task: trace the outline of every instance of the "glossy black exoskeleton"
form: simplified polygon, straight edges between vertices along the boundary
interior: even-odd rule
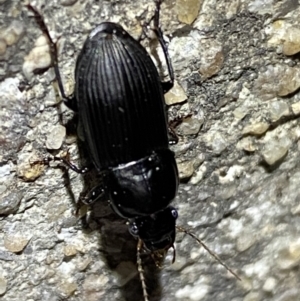
[[[169,206],[176,195],[179,181],[177,168],[173,152],[169,148],[167,117],[164,99],[164,93],[171,89],[173,85],[174,75],[167,49],[159,25],[159,13],[161,1],[155,1],[156,9],[154,17],[154,30],[163,49],[168,67],[170,80],[166,82],[161,82],[158,72],[150,56],[142,45],[128,34],[120,25],[108,22],[100,23],[89,35],[77,59],[75,74],[76,83],[74,97],[66,98],[57,65],[57,53],[56,46],[52,41],[45,25],[36,10],[29,5],[43,31],[48,37],[52,51],[52,57],[59,86],[65,104],[78,114],[83,126],[85,140],[90,156],[95,167],[102,176],[102,182],[88,194],[85,200],[88,204],[100,199],[109,199],[113,210],[122,217],[129,220],[129,230],[132,235],[142,240],[145,247],[150,251],[166,250],[172,246],[175,238],[175,221],[177,217],[177,210]]]

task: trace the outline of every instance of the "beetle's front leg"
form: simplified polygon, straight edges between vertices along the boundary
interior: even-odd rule
[[[83,204],[90,205],[96,202],[97,201],[101,201],[106,200],[106,192],[104,183],[103,182],[101,183],[90,190],[87,195],[86,195],[82,198],[80,200]]]
[[[75,172],[79,174],[85,174],[89,172],[90,172],[93,167],[93,165],[86,167],[82,167],[80,168],[75,165],[69,161],[68,155],[67,158],[59,157],[54,156],[53,158],[48,158],[48,160],[57,161],[62,163],[68,167]]]
[[[62,163],[71,169],[75,172],[79,174],[84,174],[90,172],[93,167],[92,165],[88,167],[86,167],[80,168],[75,165],[68,160],[70,159],[66,158],[53,156],[49,157],[51,156],[48,157],[41,160],[36,160],[38,161],[31,162],[31,165],[39,164],[41,163],[47,165],[49,165],[49,163],[54,161]]]
[[[97,201],[102,201],[106,200],[106,193],[104,185],[102,181],[100,184],[91,189],[88,193],[83,196],[81,195],[76,205],[76,216],[78,216],[81,208],[84,205],[91,205]]]

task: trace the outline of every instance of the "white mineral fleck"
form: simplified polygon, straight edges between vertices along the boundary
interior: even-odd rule
[[[285,146],[275,142],[270,142],[270,143],[266,145],[262,152],[263,157],[266,163],[271,166],[272,165],[273,165],[282,159],[287,154],[288,150],[289,149]]]
[[[66,135],[66,129],[64,126],[60,125],[57,125],[53,127],[51,131],[47,137],[46,143],[46,147],[49,149],[53,149],[56,150],[60,148],[61,147]]]
[[[179,103],[184,102],[187,98],[186,94],[183,88],[179,85],[177,81],[174,82],[174,87],[169,91],[165,94],[165,101],[167,105],[171,105]]]
[[[1,274],[0,277],[0,295],[6,294],[5,293],[7,289],[7,281]]]

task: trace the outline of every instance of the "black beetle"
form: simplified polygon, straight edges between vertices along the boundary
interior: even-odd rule
[[[40,14],[29,4],[28,8],[33,12],[38,23],[49,40],[54,67],[60,90],[65,104],[78,114],[83,126],[85,139],[91,159],[102,179],[100,185],[95,188],[85,197],[84,201],[90,204],[96,200],[103,199],[109,199],[112,207],[117,214],[129,220],[129,230],[132,235],[142,240],[146,249],[152,252],[169,249],[173,245],[175,238],[175,221],[177,217],[177,210],[169,205],[176,195],[179,183],[178,172],[174,154],[169,148],[169,140],[166,108],[164,100],[164,93],[171,89],[173,85],[174,75],[167,49],[159,24],[159,14],[161,1],[155,1],[154,30],[163,49],[168,67],[170,80],[166,82],[161,82],[157,69],[150,56],[142,45],[128,34],[120,25],[108,22],[102,23],[91,31],[77,59],[75,74],[76,83],[74,97],[66,98],[57,64],[57,53],[56,44],[52,41],[47,28]],[[86,169],[80,170],[65,161],[70,167],[79,172],[86,172]]]
[[[174,155],[168,148],[169,143],[166,111],[164,102],[163,89],[157,70],[146,50],[119,25],[112,23],[105,22],[96,27],[91,33],[85,43],[76,63],[75,77],[76,83],[75,94],[77,111],[82,122],[86,141],[91,158],[99,173],[103,174],[103,188],[115,212],[121,216],[130,220],[129,230],[131,234],[143,240],[147,249],[152,251],[168,248],[173,244],[175,236],[175,220],[177,216],[175,209],[167,207],[176,195],[178,184],[178,173]]]

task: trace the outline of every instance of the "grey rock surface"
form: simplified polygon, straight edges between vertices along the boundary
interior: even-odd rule
[[[239,282],[189,236],[178,232],[176,242],[176,262],[171,264],[173,253],[169,251],[162,269],[156,269],[150,256],[143,255],[146,281],[151,301],[197,300],[210,301],[269,301],[299,300],[300,267],[300,129],[299,125],[300,107],[300,73],[299,2],[292,0],[275,1],[269,0],[204,0],[198,1],[166,0],[162,6],[161,23],[169,48],[178,85],[182,88],[179,96],[183,103],[175,99],[169,110],[170,119],[191,114],[192,119],[179,129],[179,142],[174,148],[183,179],[177,196],[173,203],[179,212],[178,225],[188,228],[241,277]],[[96,183],[95,172],[81,176],[54,162],[46,165],[41,161],[51,155],[62,155],[68,152],[73,163],[85,167],[89,162],[77,124],[76,116],[59,101],[53,70],[45,68],[49,65],[48,45],[36,43],[43,35],[26,8],[25,1],[0,1],[0,252],[0,299],[4,301],[96,301],[100,300],[143,301],[141,286],[136,266],[136,241],[129,235],[125,220],[120,219],[110,208],[108,203],[96,203],[91,209],[83,205],[76,216],[76,201]],[[42,14],[54,38],[59,38],[59,63],[66,92],[71,95],[74,85],[73,73],[77,55],[90,30],[104,20],[118,22],[136,38],[142,30],[138,22],[151,17],[154,8],[150,0],[95,1],[91,0],[71,1],[50,1],[38,0],[33,3]],[[46,144],[52,129],[66,128],[66,138],[63,130],[53,150],[47,150]],[[167,74],[162,60],[161,74]],[[161,50],[152,56],[162,58]]]

